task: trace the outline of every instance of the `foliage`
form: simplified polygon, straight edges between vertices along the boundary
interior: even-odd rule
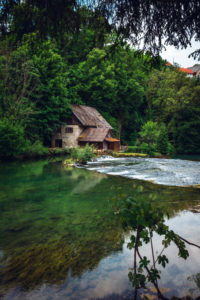
[[[67,95],[67,90],[65,86],[66,83],[65,68],[62,57],[58,53],[54,43],[50,41],[45,41],[38,45],[37,42],[37,35],[34,34],[30,36],[27,36],[25,42],[31,53],[31,49],[30,45],[34,43],[33,62],[38,71],[40,80],[37,93],[38,91],[39,99],[35,102],[36,110],[32,118],[31,127],[31,131],[29,126],[27,129],[27,132],[31,133],[30,139],[35,139],[35,135],[46,144],[49,144],[53,133],[63,122],[70,114],[69,101]]]
[[[24,137],[24,131],[23,127],[19,124],[15,123],[16,124],[12,124],[8,119],[5,118],[0,120],[0,159],[9,159],[14,157],[17,155],[22,154],[25,147],[26,147],[27,143]]]
[[[31,57],[28,49],[26,45],[19,46],[17,49],[10,53],[7,49],[7,41],[4,45],[0,50],[0,96],[1,100],[0,105],[0,114],[10,119],[14,122],[20,122],[25,125],[29,122],[32,115],[35,109],[35,103],[32,101],[33,97],[37,99],[36,91],[38,87],[39,81],[39,74],[37,69],[34,65],[33,61]]]
[[[155,43],[151,53],[133,50],[124,38],[130,31],[134,22],[134,34],[133,39],[137,40],[142,30],[137,31],[145,12],[147,16],[153,17],[156,25],[159,17],[155,12],[155,5],[142,7],[137,13],[137,17],[132,24],[118,23],[118,28],[111,26],[113,16],[108,17],[110,9],[105,16],[101,6],[94,10],[76,1],[68,2],[62,0],[46,2],[35,0],[31,2],[27,0],[22,2],[18,1],[3,1],[0,10],[1,30],[0,63],[0,117],[9,119],[12,124],[20,123],[24,129],[24,138],[29,140],[31,146],[36,141],[41,141],[45,146],[50,146],[53,133],[71,116],[70,103],[83,104],[95,107],[113,127],[115,136],[121,139],[122,144],[130,144],[139,147],[136,152],[147,153],[151,155],[157,151],[164,153],[199,153],[200,137],[198,133],[200,129],[200,104],[199,100],[200,86],[198,81],[187,78],[184,73],[180,72],[175,68],[165,68],[165,63],[160,57],[154,58],[151,54],[156,52],[161,45]],[[163,28],[169,20],[162,17],[162,25],[157,33],[152,29],[149,33],[149,26],[145,27],[148,33],[144,45],[149,41],[155,42],[154,38],[163,32]],[[114,7],[123,17],[130,13],[124,5]],[[166,5],[161,8],[166,11],[173,11],[175,7]],[[185,35],[184,39],[176,40],[176,45],[189,41]],[[141,1],[132,5],[134,12]],[[186,8],[184,4],[179,14],[184,14]],[[54,17],[55,11],[59,16],[59,23]],[[172,22],[180,23],[176,16]],[[107,0],[99,1],[105,4],[107,8]],[[195,13],[195,8],[189,5],[190,9]],[[120,30],[127,25],[126,32]],[[190,23],[196,24],[195,18]],[[177,36],[183,36],[181,31]],[[116,19],[121,15],[115,15]]]
[[[129,49],[127,45],[124,47],[120,45],[115,49],[114,53],[111,52],[111,48],[107,46],[103,49],[93,49],[88,55],[86,60],[75,66],[69,70],[68,77],[69,78],[68,83],[69,93],[74,98],[70,100],[76,103],[80,103],[80,101],[87,105],[95,107],[112,122],[117,136],[121,136],[122,141],[130,140],[130,135],[137,132],[140,126],[141,120],[141,110],[143,109],[144,101],[144,94],[147,77],[149,70],[149,66],[145,62],[149,61],[149,57],[146,56],[138,58],[133,50]]]
[[[140,138],[140,142],[145,142],[149,144],[150,145],[154,145],[159,135],[159,128],[157,123],[152,121],[149,121],[143,125],[140,132],[139,133]]]
[[[31,146],[30,141],[24,150],[24,154],[25,156],[30,158],[35,157],[39,157],[46,156],[48,153],[48,148],[44,147],[42,143],[39,141],[35,141]]]
[[[200,97],[199,99],[200,86],[198,82],[194,79],[187,78],[185,74],[173,68],[161,71],[154,70],[150,76],[147,94],[147,98],[149,109],[149,115],[160,124],[161,123],[165,123],[168,133],[169,138],[172,142],[175,148],[178,153],[199,153],[199,148],[200,142],[199,138],[200,120]]]
[[[120,216],[123,227],[128,230],[134,231],[130,238],[130,241],[127,246],[130,249],[134,249],[134,263],[133,270],[128,275],[130,280],[135,288],[135,295],[137,295],[137,289],[141,288],[145,288],[148,282],[152,283],[155,287],[159,297],[163,299],[167,299],[162,294],[158,286],[157,280],[160,278],[160,272],[159,266],[165,268],[169,261],[167,257],[163,252],[173,242],[176,246],[178,250],[178,256],[186,260],[189,255],[188,251],[186,249],[185,243],[190,243],[178,235],[165,224],[165,217],[162,208],[158,206],[156,202],[152,199],[147,200],[143,198],[142,199],[129,197],[129,198],[120,197],[114,204],[115,211],[117,210],[119,216]],[[153,243],[153,234],[155,233],[163,237],[162,242],[163,248],[159,254],[155,256],[156,251],[154,250]],[[152,262],[146,256],[142,256],[139,249],[144,244],[148,244],[149,242],[151,246],[152,256]],[[200,248],[198,245],[192,244],[196,247]],[[139,260],[137,264],[137,256]]]
[[[142,153],[146,153],[152,155],[156,150],[156,144],[159,134],[160,130],[158,126],[157,122],[149,121],[148,122],[144,124],[141,128],[141,130],[139,133],[139,138],[136,143]]]
[[[132,149],[139,152],[143,153],[147,153],[150,155],[155,155],[156,152],[164,155],[169,154],[173,154],[175,151],[174,147],[171,144],[168,139],[168,135],[166,126],[164,123],[158,124],[157,122],[149,121],[143,125],[140,132],[139,133],[139,137],[136,143],[136,146],[132,146]]]
[[[115,153],[115,157],[147,157],[149,156],[145,153],[133,153],[121,152],[117,152],[119,153]]]
[[[88,145],[87,143],[85,147],[77,147],[73,149],[72,149],[71,153],[71,157],[80,163],[86,164],[89,161],[93,158],[95,157],[94,150],[94,148],[93,147]]]
[[[93,13],[93,19],[97,19],[99,16],[104,18],[117,32],[116,40],[122,37],[131,40],[131,43],[137,47],[143,39],[144,49],[158,55],[158,51],[163,48],[163,44],[186,48],[190,42],[193,36],[196,40],[200,40],[199,21],[199,2],[195,0],[186,0],[172,1],[168,2],[164,1],[155,2],[154,0],[123,1],[121,0],[116,3],[108,0],[100,0],[96,1],[90,0],[86,1],[70,0],[72,1],[58,0],[45,1],[33,0],[26,0],[22,2],[19,0],[14,1],[10,0],[3,0],[1,5],[0,14],[0,31],[2,36],[14,33],[19,40],[23,34],[38,30],[43,38],[54,37],[64,44],[63,37],[66,32],[78,32],[83,22],[81,18],[83,14],[79,13],[84,4],[90,8]],[[59,22],[58,22],[54,14],[59,15]],[[198,58],[199,51],[194,52]],[[98,22],[94,22],[95,26],[98,26]],[[101,26],[102,29],[102,22],[99,22]]]
[[[0,79],[1,77],[0,90],[1,99],[0,108],[0,113],[15,122],[21,121],[25,129],[25,134],[27,138],[33,142],[39,140],[48,145],[54,132],[70,114],[69,102],[67,95],[65,70],[63,60],[60,54],[58,54],[55,45],[52,41],[38,41],[38,36],[35,32],[34,34],[24,36],[23,42],[17,49],[10,53],[6,51],[6,47],[2,51],[2,55],[0,58]]]
[[[162,124],[160,130],[159,134],[157,138],[156,145],[156,151],[157,151],[162,154],[168,154],[168,145],[170,144],[168,140],[168,135],[166,127],[164,124]]]
[[[196,273],[198,274],[193,275],[190,277],[188,277],[189,282],[190,281],[194,281],[198,289],[200,290],[200,273]]]

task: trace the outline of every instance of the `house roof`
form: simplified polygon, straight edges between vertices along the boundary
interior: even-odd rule
[[[188,74],[194,74],[194,73],[191,69],[187,68],[179,68],[177,69]]]
[[[166,66],[172,66],[172,64],[171,63],[167,61],[166,64]]]
[[[108,133],[108,130],[109,132],[110,128],[93,128],[89,127],[83,131],[79,137],[79,141],[88,142],[103,142]]]
[[[74,114],[84,127],[85,126],[89,126],[101,127],[106,128],[113,129],[111,126],[96,109],[92,107],[88,106],[80,105],[76,105],[72,104],[71,106]]]
[[[120,140],[115,138],[109,137],[111,138],[105,138],[106,141],[111,142],[120,142]]]
[[[193,68],[195,67],[190,67],[192,68],[177,68],[178,70],[185,73],[194,75],[194,74],[196,71],[195,72]],[[169,62],[166,62],[166,66],[171,66],[173,65]]]

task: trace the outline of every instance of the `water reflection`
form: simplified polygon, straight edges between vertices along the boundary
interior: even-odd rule
[[[26,186],[24,189],[23,180],[25,179],[22,172],[22,181],[17,183],[13,180],[12,188],[14,195],[10,195],[7,188],[5,188],[8,198],[2,196],[1,207],[1,240],[0,245],[3,250],[0,273],[1,281],[1,288],[5,290],[9,287],[19,286],[25,290],[31,290],[45,283],[52,284],[60,284],[67,280],[69,271],[72,276],[80,276],[86,270],[91,270],[95,268],[101,259],[111,253],[122,249],[122,231],[119,227],[115,218],[112,218],[112,213],[106,200],[100,201],[96,194],[96,187],[106,176],[92,176],[88,171],[76,169],[70,172],[57,163],[52,164],[44,164],[42,169],[38,174],[33,176],[32,171],[26,178]],[[13,177],[18,176],[18,171]],[[81,194],[82,185],[84,188]]]
[[[191,230],[186,230],[191,236],[199,231],[193,228],[200,227],[198,222],[192,227],[192,220],[186,222],[181,212],[200,204],[200,195],[198,189],[158,186],[154,185],[148,182],[138,181],[96,173],[82,169],[68,169],[58,162],[42,160],[37,162],[12,163],[2,166],[0,176],[0,295],[5,299],[85,299],[105,297],[111,293],[122,294],[126,289],[130,291],[131,287],[127,277],[128,269],[132,264],[132,253],[128,251],[123,240],[129,233],[124,233],[120,225],[117,215],[113,215],[111,199],[116,197],[120,193],[124,195],[136,195],[135,191],[142,185],[142,190],[138,197],[147,197],[151,194],[156,200],[159,206],[160,202],[173,218],[181,218],[182,224],[174,223],[176,227],[191,226]],[[192,266],[188,275],[198,273],[197,262],[191,261]]]

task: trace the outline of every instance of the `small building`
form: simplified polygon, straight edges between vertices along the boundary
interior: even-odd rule
[[[113,137],[112,131],[113,129],[112,127],[95,108],[87,106],[81,105],[71,105],[72,111],[72,115],[70,119],[66,120],[66,125],[61,126],[53,136],[52,139],[52,148],[57,147],[64,148],[69,147],[73,148],[78,146],[85,146],[86,144],[93,145],[98,149],[119,151],[120,145],[120,140]]]
[[[181,72],[185,73],[187,77],[191,77],[189,78],[195,77],[196,73],[192,68],[186,68],[174,67]],[[167,60],[166,65],[168,67],[173,67],[173,65],[169,62]]]
[[[188,68],[192,70],[192,72],[194,72],[195,76],[197,79],[200,78],[200,64],[196,64],[192,67],[190,67]]]
[[[195,77],[195,73],[190,69],[188,68],[178,68],[179,71],[186,73],[186,76],[191,78]]]

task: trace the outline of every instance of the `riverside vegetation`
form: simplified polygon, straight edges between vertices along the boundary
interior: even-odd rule
[[[6,26],[0,38],[0,160],[8,159],[21,155],[44,155],[47,150],[43,147],[50,147],[51,136],[65,121],[70,115],[71,111],[70,107],[71,103],[93,106],[104,116],[114,129],[115,136],[121,139],[121,144],[136,147],[137,151],[132,151],[151,154],[157,152],[164,154],[176,153],[195,154],[199,153],[200,138],[199,134],[200,126],[200,84],[198,80],[189,78],[183,73],[172,67],[166,67],[166,62],[159,57],[155,58],[148,53],[142,53],[131,48],[122,34],[118,40],[117,29],[112,27],[103,16],[83,6],[72,12],[76,25],[61,18],[62,27],[58,26],[51,26],[51,9],[37,3],[32,7],[29,1],[12,3],[8,7],[3,5],[0,11],[2,19],[7,15]],[[42,15],[49,25],[42,29],[38,23]],[[68,7],[66,13],[70,11]]]

